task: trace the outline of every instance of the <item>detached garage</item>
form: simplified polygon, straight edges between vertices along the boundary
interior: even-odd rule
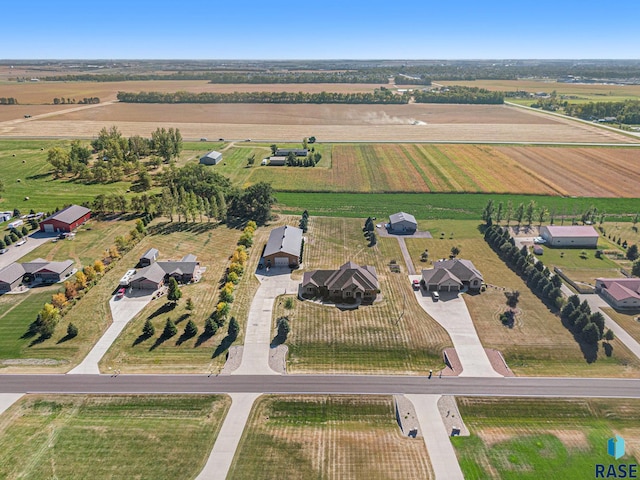
[[[72,205],[46,218],[40,224],[40,231],[53,233],[56,232],[71,232],[90,219],[91,213],[91,209],[76,205]]]
[[[302,244],[302,230],[298,228],[290,226],[282,226],[272,230],[263,255],[265,266],[270,267],[298,267]]]
[[[215,151],[213,151],[209,152],[200,158],[199,162],[200,164],[209,165],[215,165],[221,162],[222,160],[222,153]]]
[[[540,236],[544,238],[548,246],[555,247],[595,248],[597,247],[599,235],[593,226],[586,225],[584,226],[544,226],[540,228]]]

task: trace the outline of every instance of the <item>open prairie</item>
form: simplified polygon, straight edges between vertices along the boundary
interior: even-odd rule
[[[25,119],[18,116],[11,121],[0,123],[0,136],[39,137],[93,137],[101,128],[117,125],[126,136],[138,134],[148,136],[155,128],[172,126],[180,129],[184,138],[196,139],[200,138],[257,139],[268,141],[300,141],[303,137],[314,136],[320,141],[354,141],[467,142],[590,143],[634,143],[634,138],[591,125],[502,105],[439,105],[429,104],[385,105],[305,104],[299,105],[259,104],[127,104],[115,103],[61,109],[58,114]]]

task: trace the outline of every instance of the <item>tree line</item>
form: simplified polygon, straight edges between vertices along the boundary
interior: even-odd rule
[[[616,123],[627,124],[640,124],[640,101],[636,100],[627,100],[623,102],[592,102],[581,104],[567,104],[564,109],[565,113],[571,116],[587,120],[601,119],[607,117],[611,117],[615,118]]]
[[[125,103],[266,103],[289,104],[304,104],[308,103],[321,104],[405,104],[409,102],[410,96],[406,93],[401,95],[395,94],[390,90],[383,88],[372,92],[362,93],[349,93],[327,92],[314,93],[302,92],[235,92],[231,93],[203,92],[198,93],[190,92],[118,92],[117,99]]]
[[[471,104],[504,104],[504,92],[492,91],[475,87],[455,86],[448,87],[427,91],[414,92],[414,98],[417,103],[448,103]]]
[[[101,100],[97,97],[85,97],[77,102],[75,98],[56,97],[52,100],[55,105],[62,104],[99,104]]]

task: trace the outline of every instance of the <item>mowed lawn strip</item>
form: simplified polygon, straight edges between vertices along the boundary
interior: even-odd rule
[[[542,303],[531,291],[524,281],[506,266],[483,239],[476,222],[442,221],[420,222],[420,229],[430,229],[435,239],[406,239],[407,247],[417,269],[433,267],[430,263],[449,256],[451,247],[456,246],[460,248],[459,258],[471,260],[480,272],[489,286],[486,291],[476,295],[463,295],[481,341],[485,348],[494,348],[502,352],[508,365],[517,375],[538,376],[582,376],[586,377],[609,376],[619,377],[640,375],[640,362],[618,339],[611,342],[613,353],[609,358],[600,346],[596,362],[588,363],[585,354],[570,332],[563,325],[559,317]],[[507,309],[504,291],[520,291],[519,311],[513,329],[503,326],[498,316]],[[424,263],[419,260],[425,248],[429,250],[429,261]],[[445,233],[444,239],[440,239],[440,231]]]
[[[425,446],[421,438],[415,439],[403,436],[395,419],[395,411],[392,398],[384,396],[290,396],[262,396],[255,403],[229,473],[230,479],[259,478],[263,479],[358,478],[381,479],[434,478]]]
[[[194,478],[204,466],[214,443],[225,415],[231,403],[229,397],[222,395],[76,396],[58,396],[28,395],[15,404],[0,417],[0,477],[4,479],[28,479],[59,478],[80,480],[90,478]]]
[[[419,373],[443,367],[442,350],[451,345],[447,332],[425,313],[413,299],[413,295],[397,240],[392,238],[380,238],[376,246],[368,247],[362,232],[363,220],[316,217],[310,217],[305,245],[304,270],[335,269],[350,260],[360,265],[371,265],[376,268],[381,290],[381,301],[353,310],[344,310],[294,298],[294,308],[286,309],[282,299],[275,304],[273,321],[282,316],[288,316],[291,329],[287,343],[289,350],[289,372],[364,373]],[[400,265],[401,273],[392,273],[389,264],[393,259]],[[303,272],[296,272],[293,277],[301,280]]]
[[[222,368],[226,357],[226,350],[216,350],[226,336],[228,322],[211,338],[202,337],[206,320],[215,309],[219,298],[220,281],[242,231],[211,223],[200,223],[170,222],[162,218],[154,229],[122,260],[129,268],[133,268],[142,254],[151,247],[160,250],[159,261],[177,260],[190,253],[196,255],[201,267],[207,268],[199,282],[182,286],[182,297],[174,307],[164,296],[152,301],[130,322],[102,359],[100,366],[104,372],[113,367],[128,373],[202,373]],[[178,334],[162,342],[161,337],[167,319],[172,319],[178,330]],[[195,337],[187,338],[183,336],[185,325],[192,319],[198,328],[198,333]],[[150,318],[156,333],[150,338],[141,337],[144,323]],[[186,308],[186,299],[191,297],[195,308],[190,311]],[[237,315],[236,305],[234,301],[230,315]],[[251,275],[247,273],[241,279],[241,285]],[[247,318],[237,317],[242,326]],[[241,343],[242,335],[236,341]]]
[[[609,464],[617,465],[635,463],[640,456],[636,442],[628,441],[624,458],[616,460],[607,454],[607,440],[616,434],[630,440],[638,437],[640,430],[640,404],[639,400],[597,399],[582,400],[510,398],[506,399],[458,397],[457,401],[461,415],[472,435],[468,437],[452,437],[453,442],[465,479],[483,479],[487,478],[516,479],[562,478],[567,480],[593,478],[596,464],[605,464],[605,472]]]
[[[640,309],[633,311],[623,312],[615,310],[612,308],[602,308],[603,312],[609,316],[621,327],[638,342],[640,342]]]

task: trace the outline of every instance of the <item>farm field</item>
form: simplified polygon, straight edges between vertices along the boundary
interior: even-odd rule
[[[81,108],[76,105],[55,115],[49,115],[38,118],[10,120],[0,124],[0,135],[16,137],[43,137],[84,138],[94,136],[101,128],[116,125],[127,136],[138,134],[147,136],[156,128],[170,125],[180,130],[185,139],[212,138],[241,139],[247,138],[266,141],[300,141],[303,137],[316,136],[322,142],[340,141],[397,142],[460,142],[595,143],[635,143],[638,139],[587,124],[503,105],[438,105],[430,104],[384,105],[305,104],[300,105],[256,104],[117,104],[90,105]]]
[[[274,321],[281,316],[288,316],[291,329],[287,343],[289,350],[287,369],[291,373],[321,372],[326,373],[359,373],[376,374],[387,373],[410,374],[423,373],[430,369],[437,370],[443,367],[442,350],[452,344],[447,333],[412,300],[413,296],[397,241],[391,238],[380,238],[376,247],[369,247],[361,231],[364,220],[310,217],[303,261],[305,270],[336,268],[350,260],[362,265],[373,265],[376,269],[381,290],[381,301],[355,310],[340,310],[332,306],[324,306],[294,298],[294,309],[285,309],[285,302],[279,301],[274,307]],[[389,265],[392,259],[400,265],[401,273],[391,273]],[[295,272],[294,278],[302,279],[302,272]]]
[[[105,372],[110,368],[119,369],[124,373],[202,373],[221,370],[226,358],[226,350],[216,350],[226,336],[228,322],[211,339],[203,336],[205,321],[214,310],[219,298],[218,286],[242,231],[224,226],[204,223],[188,224],[161,220],[140,243],[119,262],[129,268],[133,268],[142,254],[152,246],[160,251],[159,260],[178,259],[189,253],[196,255],[201,267],[207,268],[199,282],[181,287],[182,298],[173,309],[164,297],[151,301],[127,326],[105,355],[100,364],[101,370]],[[235,316],[241,326],[241,334],[236,342],[241,343],[251,296],[257,282],[248,269],[234,293],[235,299],[229,316]],[[164,341],[160,338],[168,317],[177,325],[178,335]],[[189,320],[193,320],[199,329],[196,337],[188,338],[183,335],[185,326]],[[155,335],[145,339],[142,334],[143,325],[148,318],[155,327]],[[254,267],[257,263],[260,246],[250,249]],[[195,308],[190,312],[186,307],[186,298],[191,298]]]
[[[537,376],[612,376],[617,377],[640,376],[640,361],[617,339],[612,342],[613,352],[611,357],[606,356],[600,346],[596,361],[589,362],[585,359],[592,358],[594,352],[587,349],[583,350],[557,316],[552,312],[530,291],[525,282],[503,263],[484,240],[477,227],[477,222],[439,221],[421,222],[420,228],[431,231],[434,239],[406,239],[407,247],[417,269],[430,268],[430,264],[420,262],[420,255],[427,247],[430,262],[443,258],[448,258],[451,247],[458,246],[461,251],[459,257],[471,260],[480,272],[489,286],[485,292],[477,295],[463,295],[483,346],[500,350],[509,366],[516,375]],[[498,317],[506,308],[504,293],[505,289],[520,291],[519,313],[513,328],[503,326]],[[445,237],[441,239],[438,232],[445,232]]]
[[[586,400],[509,398],[505,399],[457,397],[460,413],[471,433],[470,437],[455,437],[451,439],[456,451],[465,479],[519,479],[560,478],[568,480],[590,478],[594,475],[595,464],[608,464],[636,463],[640,455],[639,446],[633,439],[638,437],[640,426],[638,415],[640,404],[637,400],[592,399]],[[617,433],[627,440],[625,456],[617,461],[607,455],[607,440]]]
[[[231,403],[229,397],[223,395],[211,396],[198,395],[140,396],[27,395],[0,416],[0,477],[6,480],[55,478],[74,479],[99,478],[194,478],[203,468],[215,441],[224,417]]]
[[[323,91],[348,93],[363,92],[370,92],[382,85],[376,84],[345,84],[339,83],[317,84],[210,84],[204,80],[154,80],[107,82],[69,82],[43,81],[38,82],[0,82],[0,97],[15,97],[22,104],[53,104],[53,97],[61,97],[79,100],[86,97],[98,97],[102,102],[116,100],[116,96],[119,91],[134,92],[148,91],[167,92],[185,91],[197,93],[202,92],[217,92],[224,93],[266,91],[273,92],[301,92],[318,93]]]
[[[256,401],[236,453],[228,477],[232,479],[259,478],[265,479],[354,478],[383,479],[434,478],[425,446],[422,438],[414,439],[403,436],[396,422],[393,399],[385,396],[291,396],[263,396]]]

